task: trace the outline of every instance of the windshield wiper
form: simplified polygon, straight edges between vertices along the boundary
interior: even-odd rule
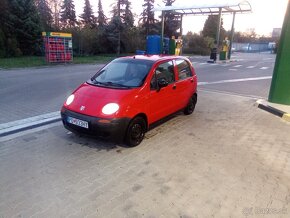
[[[127,89],[128,86],[122,84],[111,82],[105,82],[104,84],[111,86],[122,87],[126,87]]]
[[[91,82],[92,80],[93,84],[95,84],[98,85],[96,84],[103,85],[103,86],[107,84],[105,83],[100,82],[93,78],[91,78]]]
[[[122,84],[111,82],[112,81],[104,82],[100,82],[95,79],[92,78],[91,80],[94,84],[104,86],[118,87],[127,88],[132,88],[130,87]]]

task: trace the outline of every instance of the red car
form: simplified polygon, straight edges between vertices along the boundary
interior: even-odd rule
[[[143,55],[136,55],[131,57],[126,57],[115,59],[100,70],[90,79],[81,85],[68,97],[61,110],[62,121],[64,125],[68,130],[82,134],[92,135],[104,138],[112,139],[118,142],[124,142],[130,146],[135,146],[141,143],[146,132],[152,124],[178,111],[183,110],[186,115],[190,114],[194,111],[197,100],[197,78],[193,67],[191,63],[187,58],[178,56],[163,56],[155,55],[151,56]]]

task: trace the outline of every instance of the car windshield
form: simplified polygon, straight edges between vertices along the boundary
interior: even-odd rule
[[[148,60],[128,59],[116,59],[107,65],[98,72],[91,80],[95,85],[108,86],[110,87],[125,88],[139,87],[142,86],[148,74],[153,62]]]

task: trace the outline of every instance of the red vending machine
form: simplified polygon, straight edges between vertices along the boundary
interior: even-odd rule
[[[73,55],[72,38],[72,34],[68,33],[50,32],[44,32],[42,33],[44,44],[45,53],[46,61],[49,63],[61,63],[72,62],[73,60]]]

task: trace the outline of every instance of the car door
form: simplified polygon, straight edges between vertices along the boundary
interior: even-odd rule
[[[154,122],[171,114],[175,112],[176,97],[176,93],[175,78],[176,78],[174,70],[174,65],[172,60],[164,62],[157,65],[154,70],[150,83],[150,87],[149,114],[149,121]],[[162,79],[168,82],[168,86],[160,88],[158,85],[158,80],[160,80]]]
[[[179,109],[181,109],[186,106],[191,96],[195,93],[196,85],[196,81],[193,74],[191,64],[187,61],[183,59],[176,59],[175,62],[178,78],[176,82],[176,95],[178,100],[178,105]]]

